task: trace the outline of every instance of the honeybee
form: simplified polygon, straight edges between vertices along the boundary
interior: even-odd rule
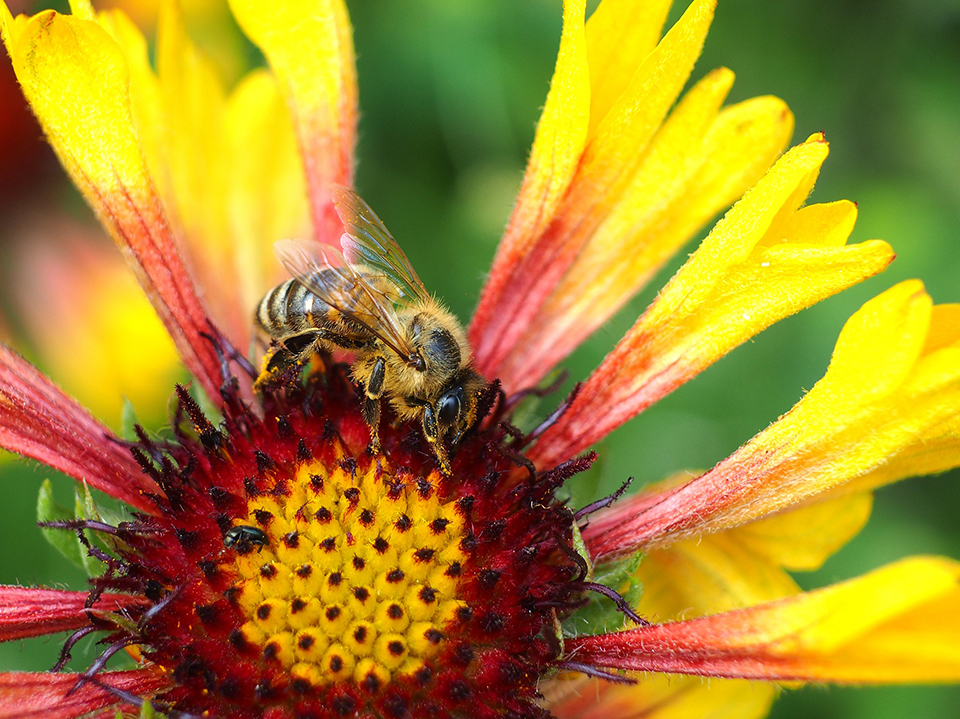
[[[293,277],[267,293],[258,306],[255,321],[260,330],[276,342],[265,358],[258,385],[284,364],[307,361],[317,349],[353,351],[355,359],[350,370],[354,379],[363,389],[362,415],[370,430],[372,450],[379,451],[380,398],[387,397],[399,421],[418,420],[444,475],[450,472],[446,441],[454,448],[477,420],[478,403],[488,384],[472,366],[472,354],[463,329],[457,319],[427,292],[407,257],[372,209],[353,190],[338,186],[334,188],[334,204],[346,231],[340,240],[344,253],[315,241],[283,240],[275,244],[276,255]]]

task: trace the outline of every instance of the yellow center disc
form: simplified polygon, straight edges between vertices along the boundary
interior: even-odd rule
[[[259,542],[238,542],[228,561],[235,559],[239,579],[231,593],[247,620],[240,629],[245,641],[259,648],[264,659],[289,670],[292,679],[315,687],[349,680],[368,687],[382,687],[395,676],[415,674],[443,645],[445,627],[466,604],[458,598],[458,586],[467,556],[460,546],[464,535],[464,520],[454,503],[440,503],[434,485],[426,481],[407,484],[373,466],[363,475],[350,468],[329,469],[320,462],[301,463],[292,482],[278,482],[273,492],[253,498],[248,505],[248,516],[233,523]]]

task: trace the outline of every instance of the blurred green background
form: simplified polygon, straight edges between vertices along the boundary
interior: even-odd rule
[[[738,77],[729,101],[770,93],[785,99],[797,117],[795,144],[817,130],[824,130],[832,148],[813,196],[814,202],[848,198],[859,202],[860,217],[851,242],[880,237],[892,243],[899,257],[887,272],[766,331],[603,442],[599,466],[573,490],[578,500],[613,488],[629,475],[648,483],[681,469],[710,467],[785,411],[822,375],[842,322],[867,299],[905,278],[922,277],[937,303],[960,300],[960,0],[806,0],[800,1],[722,0],[694,80],[720,64],[732,68]],[[428,287],[442,295],[464,320],[469,317],[511,206],[551,73],[560,31],[560,0],[355,0],[349,4],[354,20],[361,94],[358,188],[402,243]],[[798,577],[806,588],[852,577],[902,556],[920,553],[960,556],[960,473],[897,484],[880,492],[870,525],[819,572]],[[0,464],[3,500],[0,510],[0,582],[82,588],[84,578],[43,542],[32,518],[39,482],[52,473],[23,462]],[[786,692],[773,711],[774,718],[957,717],[960,688],[810,688]],[[583,378],[600,361],[676,267],[676,263],[567,363],[572,378]],[[55,661],[61,638],[0,646],[0,669],[44,669]],[[29,176],[81,215],[75,197],[42,157],[44,169]],[[1,207],[0,232],[17,208],[9,199]],[[31,189],[21,180],[4,190],[21,198]],[[56,485],[64,501],[70,495],[69,481]],[[81,663],[93,655],[90,649],[75,654]]]

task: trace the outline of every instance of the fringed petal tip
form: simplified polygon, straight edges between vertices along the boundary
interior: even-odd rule
[[[507,387],[537,382],[632,298],[705,222],[738,198],[764,174],[786,146],[793,129],[793,117],[782,101],[766,96],[721,108],[733,81],[733,74],[723,67],[708,74],[683,97],[654,136],[621,200],[610,208],[541,309],[536,320],[514,344],[498,373]]]
[[[683,622],[647,626],[612,634],[570,639],[567,646],[580,662],[601,668],[782,681],[803,681],[853,684],[954,682],[960,680],[960,563],[943,558],[917,557],[898,562],[859,578],[820,590],[745,609]]]
[[[960,411],[960,331],[950,322],[956,315],[952,307],[936,312],[920,281],[905,281],[866,303],[844,326],[826,374],[791,411],[704,475],[647,501],[631,516],[620,515],[618,525],[597,537],[592,549],[602,556],[630,552],[641,546],[665,545],[686,536],[734,527],[818,497],[863,491],[919,472],[941,471],[960,465],[960,426],[955,419]]]
[[[754,335],[779,320],[884,270],[894,254],[887,243],[875,240],[853,245],[843,244],[852,227],[851,205],[845,203],[846,212],[829,211],[822,206],[801,208],[829,151],[826,143],[819,133],[786,154],[721,220],[696,251],[584,385],[566,414],[540,438],[530,455],[539,466],[547,466],[582,451]]]
[[[487,282],[472,320],[469,333],[478,368],[488,373],[496,369],[491,360],[501,343],[495,333],[502,324],[502,306],[522,283],[517,284],[523,258],[533,251],[535,243],[549,225],[573,180],[586,144],[590,113],[590,75],[587,65],[587,49],[584,31],[585,0],[565,0],[561,40],[551,86],[543,109],[519,194],[505,234],[499,245]]]
[[[633,60],[638,63],[626,84],[615,83],[620,93],[607,109],[605,102],[590,108],[591,79],[605,68],[589,66],[589,52],[582,26],[583,2],[565,4],[566,10],[576,10],[568,20],[565,12],[564,34],[551,93],[558,102],[558,111],[549,115],[551,97],[544,111],[523,187],[470,328],[478,369],[487,376],[500,376],[509,392],[519,389],[513,376],[503,374],[504,362],[539,315],[541,309],[605,217],[613,211],[623,198],[648,152],[652,140],[686,82],[701,51],[713,14],[714,0],[695,0],[652,51]],[[589,114],[595,109],[604,113],[600,119]]]
[[[261,0],[230,0],[230,6],[238,22],[248,36],[265,54],[282,88],[294,118],[305,168],[317,240],[336,245],[343,228],[332,204],[331,189],[335,184],[351,186],[353,179],[357,116],[357,92],[352,30],[346,8],[342,0],[296,0],[279,5]]]

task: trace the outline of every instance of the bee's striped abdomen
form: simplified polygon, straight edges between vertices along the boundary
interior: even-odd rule
[[[294,285],[300,286],[296,280],[288,280],[268,292],[261,301],[258,307],[256,315],[257,325],[268,335],[272,337],[281,337],[290,333],[287,321],[288,295]]]
[[[344,328],[335,328],[336,322],[331,319],[331,313],[335,312],[333,308],[305,285],[296,279],[290,279],[279,285],[265,295],[258,306],[255,318],[257,325],[268,337],[279,338],[299,334],[310,329],[331,328],[343,333]]]
[[[302,280],[296,279],[287,280],[266,294],[257,307],[255,321],[260,330],[268,337],[275,340],[285,340],[319,329],[322,334],[319,338],[334,347],[354,350],[376,340],[369,330],[349,316],[349,308],[355,307],[361,298],[362,289],[347,283],[334,271],[326,269]],[[327,288],[339,301],[343,309],[338,309],[309,286]]]
[[[312,311],[308,312],[308,308],[312,308],[316,295],[299,282],[294,280],[289,283],[285,298],[284,314],[286,334],[296,334],[317,326],[312,323]]]

